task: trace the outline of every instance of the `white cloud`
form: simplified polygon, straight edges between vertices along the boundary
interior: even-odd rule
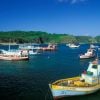
[[[57,0],[60,2],[68,2],[72,4],[78,3],[81,2],[85,2],[87,0]]]

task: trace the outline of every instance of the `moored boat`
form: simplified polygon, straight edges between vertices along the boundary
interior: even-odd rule
[[[40,47],[36,44],[32,45],[19,45],[19,49],[22,50],[27,50],[30,56],[31,55],[35,55],[40,54],[41,47]]]
[[[66,46],[69,46],[71,48],[77,48],[81,45],[70,44],[66,44]]]
[[[88,68],[86,72],[85,70],[81,75],[81,76],[69,78],[58,80],[50,84],[49,85],[51,92],[54,98],[55,99],[64,97],[73,96],[85,95],[93,93],[99,90],[100,88],[100,62],[96,59],[95,61],[91,62],[90,63]]]
[[[90,47],[90,48],[94,49],[99,47],[98,46],[91,44]]]
[[[85,54],[81,54],[79,57],[81,58],[79,59],[86,59],[95,57],[94,49],[88,49],[86,53]]]
[[[29,60],[28,52],[24,50],[23,51],[21,50],[12,50],[8,51],[4,50],[1,50],[0,55],[0,60],[16,60],[14,61],[23,60]]]
[[[36,50],[35,51],[33,50],[28,50],[29,55],[35,55],[40,54],[40,51]]]
[[[20,44],[19,47],[19,49],[24,50],[22,49],[27,50],[40,50],[42,48],[38,45],[40,44]]]
[[[51,44],[50,44],[46,47],[41,47],[41,50],[46,51],[53,51],[57,49],[56,46],[57,45]]]

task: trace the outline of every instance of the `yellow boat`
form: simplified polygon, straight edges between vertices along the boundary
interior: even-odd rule
[[[88,68],[87,71],[83,72],[81,75],[81,76],[69,78],[58,80],[54,82],[51,84],[49,84],[49,86],[53,96],[55,99],[64,97],[73,96],[84,95],[93,93],[99,90],[100,88],[100,81],[99,83],[100,79],[100,63],[96,58],[96,60],[90,63]]]

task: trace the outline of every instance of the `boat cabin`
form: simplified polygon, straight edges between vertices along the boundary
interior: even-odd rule
[[[91,62],[90,63],[88,68],[86,72],[84,74],[83,72],[81,76],[82,78],[83,79],[84,79],[86,83],[91,84],[97,84],[99,82],[100,78],[100,60],[99,62],[97,58],[95,61]]]

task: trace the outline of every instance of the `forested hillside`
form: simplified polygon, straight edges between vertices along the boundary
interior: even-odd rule
[[[29,32],[25,31],[9,31],[7,32],[0,32],[0,43],[5,43],[10,42],[14,43],[12,42],[17,43],[93,43],[100,42],[100,36],[93,37],[89,36],[75,36],[67,34],[57,34],[53,33],[53,34],[45,32],[37,31],[27,31]]]

